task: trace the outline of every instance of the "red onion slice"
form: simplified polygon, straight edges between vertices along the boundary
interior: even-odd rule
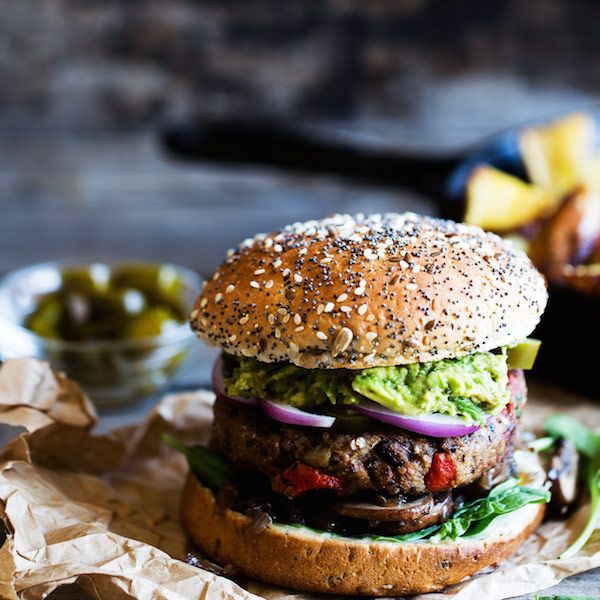
[[[223,371],[223,362],[222,355],[219,355],[213,366],[212,375],[212,385],[217,397],[231,404],[247,406],[256,406],[259,400],[255,398],[246,398],[238,396],[232,396],[227,394],[225,390]]]
[[[464,420],[460,418],[442,414],[433,414],[414,416],[403,415],[383,407],[375,403],[365,403],[351,406],[359,412],[379,421],[416,433],[428,436],[441,438],[468,435],[478,430],[480,426],[476,424],[465,424]]]
[[[331,416],[311,413],[299,409],[278,401],[267,399],[259,399],[260,405],[266,415],[275,420],[284,423],[292,425],[327,428],[331,427],[335,421],[335,417]]]

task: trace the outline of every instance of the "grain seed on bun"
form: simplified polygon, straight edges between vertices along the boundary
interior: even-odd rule
[[[197,299],[190,322],[198,337],[230,354],[256,358],[263,362],[287,361],[306,368],[344,368],[357,369],[441,360],[494,349],[520,341],[533,331],[547,303],[546,283],[525,254],[497,236],[473,226],[407,213],[363,216],[334,215],[324,219],[290,225],[278,232],[256,235],[231,252]]]

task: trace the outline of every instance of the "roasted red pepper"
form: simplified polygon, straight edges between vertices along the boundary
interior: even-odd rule
[[[457,473],[455,464],[451,454],[444,452],[438,452],[434,454],[431,467],[425,478],[426,487],[433,492],[437,492],[451,488]]]
[[[283,471],[272,480],[272,486],[273,490],[290,498],[294,498],[310,490],[331,490],[337,493],[343,493],[344,489],[343,481],[338,477],[324,473],[301,462],[297,462]]]
[[[514,405],[516,416],[519,417],[527,397],[527,388],[523,371],[516,369],[510,369],[508,372],[508,382],[507,387],[512,396],[512,402]]]

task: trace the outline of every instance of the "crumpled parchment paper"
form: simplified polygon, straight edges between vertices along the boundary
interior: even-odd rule
[[[182,599],[247,600],[263,597],[272,600],[307,600],[312,595],[283,591],[260,583],[248,583],[245,589],[225,578],[185,563],[186,540],[178,519],[179,494],[187,469],[183,458],[160,444],[160,433],[168,431],[185,441],[206,442],[210,430],[212,394],[204,391],[166,396],[142,423],[99,436],[91,434],[96,415],[90,402],[74,383],[50,370],[46,364],[29,358],[6,362],[0,369],[0,422],[23,426],[27,431],[12,440],[0,453],[0,515],[8,532],[0,550],[0,598],[39,599],[62,584],[76,581],[93,598],[103,599],[178,600]],[[578,555],[566,561],[556,558],[584,523],[587,507],[583,507],[567,521],[546,522],[525,544],[518,556],[500,566],[440,593],[421,595],[418,599],[494,600],[537,591],[550,586],[568,576],[600,566],[600,535],[598,531]],[[530,400],[526,413],[529,424],[556,410],[567,411],[591,425],[600,426],[600,408],[549,389]]]

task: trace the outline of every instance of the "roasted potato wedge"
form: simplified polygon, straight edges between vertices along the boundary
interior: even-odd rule
[[[569,194],[559,208],[544,224],[538,233],[531,242],[529,249],[530,256],[535,264],[546,276],[551,282],[564,283],[565,277],[565,266],[570,265],[578,265],[589,259],[592,254],[600,236],[600,197],[589,190],[584,186],[580,186],[573,193]]]
[[[589,170],[587,174],[586,183],[590,189],[596,193],[600,193],[600,155],[596,155],[591,161]]]
[[[579,266],[565,265],[563,272],[564,284],[583,293],[587,294],[600,295],[600,262],[588,265],[577,265]]]
[[[519,147],[530,181],[551,191],[556,199],[571,191],[575,186],[588,180],[592,168],[596,130],[595,122],[591,115],[584,113],[574,113],[544,126],[524,128],[519,137]]]
[[[526,183],[516,177],[509,175],[490,166],[482,166],[475,169],[469,178],[467,185],[465,223],[477,225],[487,230],[499,232],[506,232],[516,230],[536,220],[552,209],[555,203],[548,191],[540,187]]]

